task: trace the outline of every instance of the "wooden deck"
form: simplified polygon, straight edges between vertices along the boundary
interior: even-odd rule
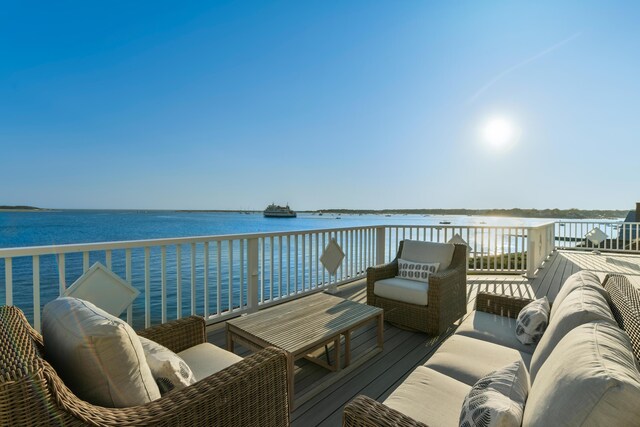
[[[425,334],[407,331],[384,323],[384,351],[336,380],[335,376],[327,375],[328,371],[314,364],[303,360],[296,363],[295,387],[297,396],[319,387],[322,391],[296,408],[292,415],[292,426],[341,426],[342,407],[357,395],[364,394],[380,401],[385,399],[417,366],[425,363],[442,341],[452,333],[455,327],[439,337],[429,337]],[[635,286],[640,289],[640,255],[633,255],[604,253],[600,255],[570,251],[556,251],[545,263],[532,280],[516,275],[468,275],[468,311],[473,310],[478,290],[535,298],[547,295],[552,301],[567,277],[580,270],[594,271],[603,278],[608,273],[613,272],[627,275]],[[352,341],[352,351],[355,359],[376,340],[375,324],[370,325],[354,333]],[[365,283],[361,280],[340,288],[339,296],[360,302],[366,302]],[[224,328],[209,332],[209,341],[224,348],[226,342]],[[247,350],[237,349],[238,354],[246,354]]]

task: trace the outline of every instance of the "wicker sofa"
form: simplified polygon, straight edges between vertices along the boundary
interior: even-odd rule
[[[424,332],[431,335],[438,335],[445,331],[450,325],[466,313],[466,246],[458,244],[442,244],[427,242],[401,241],[396,258],[388,264],[367,268],[367,304],[384,309],[385,320],[400,326]],[[406,249],[410,243],[414,252],[421,250],[420,246],[424,246],[427,252],[435,247],[437,251],[439,246],[453,246],[453,252],[449,265],[429,277],[427,293],[428,301],[427,305],[415,304],[378,295],[376,291],[376,282],[394,279],[398,274],[398,259],[408,256],[410,261],[420,261],[413,259]]]
[[[258,352],[186,388],[169,392],[159,399],[140,406],[124,408],[106,408],[92,405],[78,398],[62,381],[44,357],[42,336],[32,328],[21,311],[13,306],[2,306],[0,310],[0,426],[15,426],[85,425],[104,426],[144,426],[148,425],[177,426],[213,425],[222,426],[289,426],[286,357],[282,351],[270,347]],[[206,341],[205,321],[199,317],[193,316],[140,331],[139,335],[154,340],[175,352],[179,352]]]
[[[623,275],[608,275],[602,283],[590,284],[591,289],[568,286],[563,299],[558,296],[552,308],[549,327],[536,347],[528,348],[514,338],[515,319],[520,311],[531,300],[480,292],[476,301],[476,310],[464,319],[456,333],[449,337],[424,365],[416,368],[382,404],[366,396],[359,396],[344,407],[343,426],[434,426],[458,425],[463,400],[475,382],[492,371],[515,360],[523,363],[531,380],[529,394],[523,409],[523,426],[558,425],[566,426],[609,425],[640,425],[640,373],[638,369],[640,357],[640,294]],[[624,348],[619,351],[599,330],[614,332]],[[562,331],[559,322],[569,326],[567,319],[579,325]],[[605,310],[594,301],[601,292]],[[549,352],[546,359],[539,354]]]

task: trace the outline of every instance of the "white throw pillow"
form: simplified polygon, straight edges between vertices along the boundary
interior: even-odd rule
[[[139,337],[147,361],[161,394],[174,390],[179,390],[196,382],[193,372],[184,360],[175,353],[162,345],[144,337]]]
[[[476,382],[465,399],[463,404],[459,422],[460,427],[471,427],[475,426],[490,427],[496,426],[505,427],[512,426],[516,427],[522,424],[524,405],[529,389],[529,380],[525,367],[521,361],[517,361],[487,375]]]
[[[516,336],[521,343],[526,344],[537,344],[545,331],[548,324],[550,309],[549,301],[545,295],[544,297],[533,301],[525,306],[520,312],[516,321]]]
[[[400,278],[424,282],[428,283],[430,275],[438,271],[440,263],[422,263],[414,262],[402,259],[398,259],[398,277]]]
[[[138,336],[126,322],[105,312],[91,303],[71,297],[62,297],[48,303],[43,310],[42,332],[46,357],[66,385],[80,398],[93,404],[105,407],[128,407],[141,405],[160,398],[160,393],[149,368]]]

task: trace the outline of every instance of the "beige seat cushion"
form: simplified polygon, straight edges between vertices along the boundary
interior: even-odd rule
[[[209,343],[203,343],[183,351],[177,354],[187,363],[193,374],[197,382],[240,361],[242,357]]]
[[[421,263],[439,263],[439,271],[447,269],[451,263],[455,247],[455,245],[450,243],[444,243],[428,242],[409,240],[404,240],[402,252],[400,255],[401,258],[406,260]]]
[[[458,425],[463,401],[471,389],[470,386],[438,372],[420,365],[405,380],[383,403],[388,406],[416,420],[433,427]]]
[[[428,283],[424,282],[395,277],[387,279],[383,279],[375,282],[374,287],[374,294],[381,297],[403,302],[413,304],[426,306],[428,302]]]
[[[456,335],[462,335],[490,342],[511,348],[526,353],[532,354],[535,349],[535,345],[526,345],[521,343],[517,338],[515,333],[516,325],[516,319],[506,317],[487,313],[480,311],[474,311],[466,318],[463,321],[456,331]]]
[[[478,380],[491,372],[502,368],[517,361],[521,362],[527,372],[531,358],[530,354],[490,342],[460,335],[453,335],[445,341],[437,352],[423,365],[471,386],[475,384]],[[527,385],[529,380],[527,375]]]
[[[554,313],[545,332],[539,342],[533,355],[530,367],[531,379],[534,383],[538,371],[563,337],[570,331],[580,325],[597,320],[607,321],[613,325],[617,325],[606,299],[599,291],[587,286],[579,286],[571,292],[556,306],[554,304]]]
[[[582,270],[568,277],[563,284],[557,295],[553,301],[550,317],[552,317],[555,312],[565,298],[574,290],[584,287],[590,287],[603,295],[608,300],[608,294],[602,285],[597,275],[590,271]]]
[[[568,333],[556,347],[540,370],[533,382],[525,408],[523,426],[640,426],[640,376],[628,336],[618,327],[602,321],[595,321],[576,327]]]
[[[62,297],[46,304],[43,313],[42,330],[46,357],[67,386],[80,398],[93,404],[105,407],[128,407],[141,405],[160,398],[160,393],[146,360],[142,346],[137,335],[127,323],[107,313],[89,302],[69,297]]]

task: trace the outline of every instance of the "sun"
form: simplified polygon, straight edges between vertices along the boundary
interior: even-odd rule
[[[502,116],[495,116],[488,119],[482,128],[481,131],[483,139],[494,149],[503,149],[508,147],[515,141],[517,134],[517,130],[512,121]]]

